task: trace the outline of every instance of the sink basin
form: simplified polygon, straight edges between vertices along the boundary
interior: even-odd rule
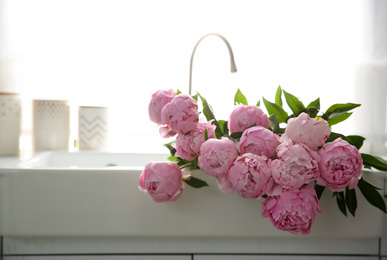
[[[14,158],[7,161],[0,160],[0,235],[11,237],[20,236],[61,237],[65,236],[138,237],[292,237],[293,235],[275,229],[267,220],[261,217],[261,201],[244,199],[235,194],[231,195],[222,193],[218,190],[215,179],[199,171],[192,172],[196,177],[206,180],[210,185],[199,190],[186,186],[180,199],[176,202],[162,203],[155,203],[148,194],[140,192],[138,188],[138,180],[144,165],[150,161],[165,161],[168,155],[164,154],[140,154],[93,152],[44,152],[27,159],[19,160]],[[332,194],[327,190],[324,194],[321,202],[324,213],[318,215],[309,237],[381,237],[382,231],[383,213],[366,202],[360,194],[358,198],[358,209],[356,218],[343,216],[337,208],[335,200],[331,198]],[[384,174],[378,173],[364,172],[364,175],[378,185],[383,186]]]

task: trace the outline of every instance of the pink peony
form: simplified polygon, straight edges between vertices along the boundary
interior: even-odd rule
[[[277,151],[278,159],[272,161],[271,166],[272,174],[274,181],[286,189],[299,189],[302,185],[307,184],[317,179],[320,176],[319,167],[320,156],[314,151],[310,149],[304,144],[294,144],[289,145],[289,143],[285,143],[278,146]]]
[[[179,94],[173,98],[170,102],[163,107],[161,111],[161,120],[171,128],[175,132],[179,134],[183,134],[193,130],[196,128],[198,121],[198,117],[199,115],[197,102],[192,98],[188,95],[184,94]]]
[[[272,159],[276,158],[276,148],[280,143],[279,139],[280,139],[278,135],[267,129],[261,126],[255,126],[257,127],[252,127],[244,131],[240,139],[239,148],[241,154],[248,153],[252,153],[258,155],[264,155]]]
[[[317,184],[324,186],[328,185],[332,191],[343,191],[347,186],[350,190],[357,186],[358,182],[362,175],[362,167],[363,163],[360,152],[358,150],[355,146],[351,145],[346,141],[339,138],[332,142],[325,144],[318,152],[321,157],[320,166],[321,175],[317,180]]]
[[[228,178],[230,182],[233,186],[239,195],[245,198],[253,198],[251,199],[259,198],[265,194],[266,194],[267,186],[271,179],[271,174],[270,170],[269,161],[266,156],[261,156],[249,153],[245,153],[237,158],[228,173]]]
[[[167,104],[177,95],[176,92],[171,89],[167,90],[159,90],[152,95],[151,100],[148,106],[148,111],[150,120],[155,123],[162,125],[168,123],[161,120],[161,111],[163,107]]]
[[[228,127],[231,133],[238,132],[242,132],[252,125],[261,126],[266,127],[264,128],[269,128],[271,124],[266,114],[260,108],[256,106],[238,105],[234,109],[230,115],[228,122]]]
[[[149,162],[145,167],[141,174],[139,182],[140,186],[140,190],[148,193],[152,197],[154,201],[159,202],[176,201],[181,195],[183,190],[184,184],[182,181],[182,172],[179,166],[172,162]]]
[[[175,156],[179,157],[186,160],[190,161],[200,154],[200,150],[201,146],[205,141],[205,131],[207,128],[208,138],[215,138],[215,126],[208,122],[199,122],[194,130],[184,134],[179,134],[176,139],[176,152]]]
[[[200,154],[198,160],[198,164],[201,170],[205,173],[212,176],[219,178],[225,176],[232,165],[235,159],[238,155],[238,151],[237,147],[234,142],[227,138],[223,137],[222,139],[209,139],[203,143],[200,149]]]
[[[305,186],[300,189],[292,190],[284,190],[281,195],[273,197],[268,197],[262,204],[262,216],[268,218],[273,225],[275,227],[280,230],[287,231],[293,234],[303,234],[305,235],[310,233],[312,225],[318,212],[322,213],[320,203],[313,187],[309,186]]]
[[[294,143],[302,143],[306,145],[311,149],[316,151],[324,145],[331,132],[330,128],[325,120],[321,119],[310,118],[308,114],[302,112],[298,117],[292,118],[288,120],[288,123],[286,128],[285,133]]]

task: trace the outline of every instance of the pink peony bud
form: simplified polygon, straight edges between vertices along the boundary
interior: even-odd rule
[[[176,92],[171,89],[167,90],[159,90],[152,95],[151,100],[148,106],[148,111],[150,120],[155,123],[162,125],[167,123],[161,120],[161,111],[164,105],[168,104],[176,95]]]
[[[314,151],[310,149],[304,144],[295,144],[289,145],[289,143],[278,145],[277,151],[278,159],[272,161],[271,166],[272,174],[274,181],[286,189],[299,189],[302,185],[307,184],[317,179],[320,176],[319,167],[320,156]]]
[[[240,139],[239,148],[241,154],[248,153],[252,153],[258,155],[264,155],[272,159],[276,158],[276,149],[279,144],[280,146],[280,139],[278,135],[267,129],[261,126],[257,126],[255,127],[251,127],[244,131]]]
[[[205,173],[212,176],[217,177],[224,177],[232,165],[235,159],[238,155],[238,151],[237,147],[234,142],[227,138],[223,138],[221,139],[209,139],[203,143],[200,150],[200,154],[198,160],[198,164],[201,170]]]
[[[228,127],[231,133],[238,132],[242,132],[252,125],[261,126],[266,127],[264,128],[269,128],[271,124],[266,114],[260,108],[256,106],[238,105],[234,109],[230,115],[228,122]]]
[[[176,201],[181,195],[183,190],[184,184],[182,181],[182,172],[179,166],[172,162],[149,162],[145,167],[141,174],[139,182],[140,186],[140,190],[148,193],[152,197],[154,201],[159,202]]]
[[[245,153],[237,158],[228,173],[228,178],[231,184],[232,184],[239,195],[245,198],[258,199],[266,193],[267,187],[271,179],[271,175],[268,158],[265,156],[261,156],[249,153]]]
[[[205,130],[207,129],[208,138],[215,138],[215,126],[208,122],[199,122],[194,130],[184,134],[179,134],[176,139],[176,152],[175,156],[182,158],[182,159],[190,161],[200,154],[200,150],[201,146],[205,141]]]
[[[358,150],[355,146],[351,145],[346,141],[339,138],[332,142],[325,144],[318,152],[321,157],[320,166],[321,176],[317,179],[317,183],[322,186],[328,185],[332,191],[343,191],[347,186],[350,190],[357,186],[358,182],[362,175],[362,169],[363,163],[360,152]]]
[[[280,230],[287,231],[293,234],[309,234],[315,219],[317,212],[322,212],[320,203],[313,187],[309,186],[305,186],[300,189],[292,190],[284,190],[281,195],[273,197],[268,197],[262,204],[262,216],[268,218],[273,225],[275,227]]]
[[[168,125],[175,132],[179,134],[183,134],[193,130],[196,128],[198,121],[198,117],[199,115],[197,102],[192,98],[188,95],[184,94],[179,94],[173,98],[170,102],[163,107],[161,111],[161,118],[162,122]]]
[[[308,114],[302,112],[298,117],[292,118],[288,120],[288,123],[286,128],[285,133],[294,143],[302,143],[306,145],[311,149],[316,151],[325,144],[325,142],[328,138],[331,132],[330,128],[325,120],[321,119],[310,118]]]

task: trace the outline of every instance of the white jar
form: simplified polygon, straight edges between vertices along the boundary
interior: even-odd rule
[[[108,123],[108,107],[100,107],[81,106],[79,109],[79,125],[78,134],[79,150],[99,150],[107,148]]]
[[[33,146],[35,151],[52,150],[68,150],[69,146],[70,128],[70,107],[68,101],[60,100],[33,100]]]
[[[15,93],[0,93],[0,156],[15,156],[19,154],[19,142],[21,131],[21,102],[20,95]]]

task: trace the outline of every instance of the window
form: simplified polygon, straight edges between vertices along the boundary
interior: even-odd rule
[[[1,62],[7,70],[7,83],[0,86],[2,91],[19,91],[26,99],[24,128],[27,135],[31,129],[27,101],[34,99],[69,99],[75,111],[79,105],[110,106],[110,136],[112,148],[129,152],[140,151],[166,151],[161,145],[167,141],[158,136],[158,128],[148,120],[147,107],[151,94],[161,88],[171,88],[188,92],[189,63],[193,47],[203,35],[213,32],[221,34],[229,41],[234,52],[238,73],[232,74],[229,70],[229,58],[226,46],[217,37],[210,37],[204,40],[197,49],[193,65],[193,91],[197,91],[207,98],[219,119],[226,119],[232,110],[233,96],[239,87],[253,105],[263,96],[272,101],[278,84],[307,103],[320,96],[323,110],[333,103],[356,102],[355,73],[364,54],[364,0],[320,1],[298,0],[294,1],[218,0],[143,0],[139,1],[111,0],[2,0],[2,28]],[[357,119],[355,115],[342,127],[333,130],[347,134],[357,133],[354,126]],[[74,112],[72,138],[76,138],[76,114]]]

